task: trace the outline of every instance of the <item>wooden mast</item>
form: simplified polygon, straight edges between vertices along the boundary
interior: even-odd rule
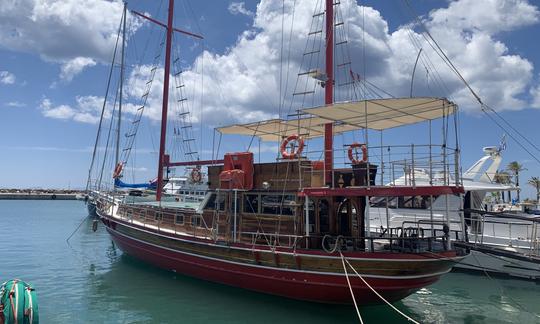
[[[174,5],[174,0],[169,0],[168,13],[168,19],[166,25],[154,19],[136,11],[132,10],[132,13],[149,21],[165,28],[166,28],[166,40],[164,70],[163,100],[162,103],[161,129],[160,136],[160,145],[158,163],[158,167],[156,200],[159,201],[161,200],[163,184],[163,167],[173,166],[172,165],[169,160],[165,158],[166,133],[167,127],[168,102],[169,96],[169,84],[171,59],[172,35],[174,31],[193,37],[200,39],[204,38],[199,35],[173,27]],[[185,165],[194,165],[194,163],[176,163],[176,166]],[[210,161],[202,161],[206,163]]]
[[[158,164],[157,186],[156,191],[156,200],[160,201],[161,199],[163,183],[163,171],[165,156],[166,135],[167,121],[169,89],[170,61],[172,40],[173,26],[174,0],[169,0],[168,19],[166,29],[166,47],[164,69],[163,99],[162,104],[161,128],[160,139],[160,144]]]
[[[325,104],[329,105],[333,103],[333,88],[334,84],[333,67],[333,57],[334,35],[334,9],[333,11],[334,0],[326,0],[326,72],[327,80],[325,84]],[[333,186],[332,173],[333,175],[333,123],[326,123],[324,130],[324,150],[325,172],[325,183],[331,187]]]

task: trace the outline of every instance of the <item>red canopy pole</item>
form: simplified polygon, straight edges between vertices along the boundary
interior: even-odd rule
[[[334,15],[333,0],[326,0],[326,72],[327,80],[325,86],[325,104],[328,105],[333,103],[333,88],[334,84],[333,67],[333,56],[334,34]],[[325,184],[332,186],[333,156],[333,132],[332,123],[325,124],[324,137],[324,150],[325,172]]]
[[[162,110],[161,125],[160,144],[158,168],[156,201],[160,201],[161,199],[163,184],[163,169],[165,166],[164,159],[165,153],[166,137],[167,121],[169,90],[170,60],[171,62],[171,51],[173,28],[174,0],[169,0],[168,17],[166,36],[166,45],[164,75]]]

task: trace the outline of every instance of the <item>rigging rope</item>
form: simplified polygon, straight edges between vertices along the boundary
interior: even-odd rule
[[[87,180],[86,191],[88,191],[90,185],[91,179],[91,174],[94,164],[95,158],[97,153],[99,140],[101,132],[101,130],[104,114],[106,107],[112,77],[112,73],[114,69],[114,65],[118,46],[118,41],[119,41],[122,23],[122,20],[119,25],[114,50],[109,72],[106,89],[105,95],[101,112],[100,119],[93,152],[90,166],[89,171],[88,179]]]
[[[540,159],[538,158],[531,152],[519,141],[509,133],[507,129],[490,116],[486,108],[492,113],[494,114],[513,130],[517,135],[523,139],[530,145],[540,153],[540,148],[533,143],[514,127],[492,108],[486,104],[484,104],[480,97],[472,88],[452,62],[433,37],[424,23],[418,17],[414,9],[408,0],[404,0],[407,6],[413,14],[417,23],[426,31],[422,34],[429,45],[433,48],[436,53],[450,69],[451,71],[455,73],[468,89],[472,95],[480,105],[483,112],[500,128],[509,134],[509,135],[520,147],[536,161],[540,164]]]

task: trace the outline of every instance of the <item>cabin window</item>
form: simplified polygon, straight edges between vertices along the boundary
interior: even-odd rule
[[[225,194],[221,194],[217,195],[216,193],[213,193],[208,200],[204,208],[205,209],[210,209],[214,210],[217,209],[221,211],[225,211]]]
[[[246,213],[259,213],[259,195],[247,194],[245,196],[244,194],[243,208],[243,212]]]
[[[359,233],[358,220],[358,210],[355,202],[351,200],[351,223],[352,227],[351,229],[354,234],[355,232],[355,236],[359,236],[358,233]]]
[[[175,224],[179,225],[183,225],[184,223],[184,214],[176,214],[175,217]]]
[[[385,208],[388,200],[388,208],[396,208],[419,209],[428,209],[431,205],[430,196],[401,196],[397,197],[375,197],[370,200],[370,207]],[[437,197],[435,195],[432,200],[435,201]]]
[[[155,218],[153,218],[157,221],[162,221],[163,217],[163,214],[160,212],[155,212]]]
[[[201,227],[201,216],[197,215],[192,215],[191,220],[192,221],[191,225],[195,227]]]
[[[309,199],[308,202],[308,212],[309,232],[312,233],[316,232],[316,225],[315,207],[313,200]],[[305,205],[304,203],[304,207],[305,209]]]
[[[263,214],[288,215],[294,215],[294,212],[296,204],[295,195],[261,195],[261,206]]]
[[[320,233],[327,233],[330,231],[329,212],[329,204],[327,200],[325,199],[320,199],[318,205],[319,216],[320,222]]]

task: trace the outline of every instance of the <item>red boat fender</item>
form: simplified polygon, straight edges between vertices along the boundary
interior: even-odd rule
[[[299,158],[301,153],[302,153],[304,146],[304,141],[302,137],[301,138],[298,134],[294,134],[287,137],[287,138],[283,140],[280,146],[280,150],[281,154],[284,159],[295,159]],[[298,147],[294,150],[291,152],[287,152],[287,148],[288,144],[292,141],[297,141],[298,143]]]
[[[121,162],[119,162],[116,166],[113,173],[113,179],[114,179],[118,178],[121,174],[122,173],[124,164]]]
[[[367,147],[365,144],[357,143],[355,142],[350,145],[348,151],[348,157],[352,164],[357,164],[361,162],[367,162],[368,156],[368,152]],[[362,158],[363,159],[359,160],[354,156],[353,152],[356,148],[360,148],[362,152]]]

